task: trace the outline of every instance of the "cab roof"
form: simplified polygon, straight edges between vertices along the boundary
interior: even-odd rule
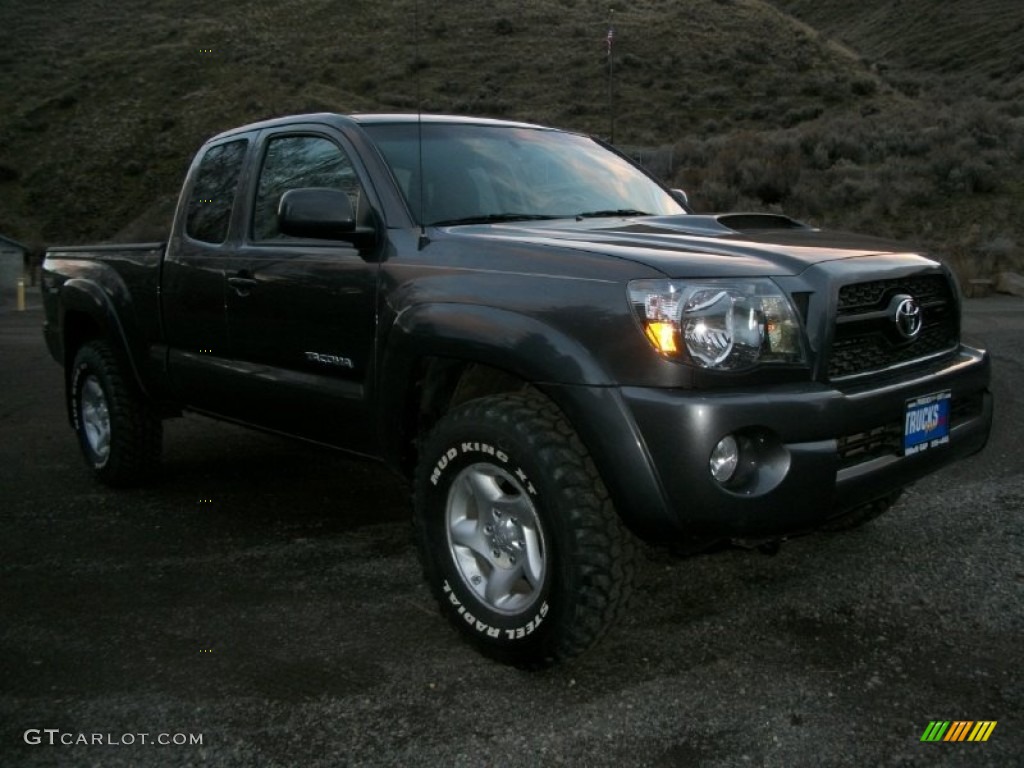
[[[280,117],[251,123],[222,132],[208,139],[207,143],[220,140],[228,137],[286,125],[297,125],[315,123],[331,125],[339,128],[346,124],[369,125],[392,124],[413,124],[420,122],[427,124],[447,124],[496,126],[545,130],[559,130],[554,128],[523,122],[511,121],[482,117],[439,114],[393,113],[360,113],[349,115],[334,113],[307,113]]]

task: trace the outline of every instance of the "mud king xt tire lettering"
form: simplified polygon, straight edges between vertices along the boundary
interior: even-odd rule
[[[444,613],[465,638],[495,659],[527,666],[540,665],[577,655],[598,640],[623,608],[633,577],[633,542],[619,520],[584,446],[558,409],[539,394],[534,393],[486,397],[463,404],[444,416],[426,441],[415,483],[415,516],[418,546],[426,577]]]

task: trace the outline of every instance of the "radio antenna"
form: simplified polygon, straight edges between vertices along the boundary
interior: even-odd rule
[[[417,217],[420,228],[419,241],[420,250],[427,244],[427,240],[424,219],[424,182],[422,114],[422,100],[421,77],[422,62],[420,56],[420,0],[416,0],[414,12],[415,40],[415,54],[416,60],[414,64],[416,75],[417,129],[417,189],[414,193],[418,195],[417,210]]]
[[[606,37],[606,48],[608,68],[608,93],[609,115],[609,143],[614,145],[615,141],[615,105],[614,82],[614,45],[615,35],[613,23],[614,21],[614,9],[610,7],[608,19],[608,31]]]

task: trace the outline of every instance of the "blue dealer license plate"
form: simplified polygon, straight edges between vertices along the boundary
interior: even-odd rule
[[[951,391],[944,391],[907,401],[905,409],[904,446],[904,455],[911,455],[949,443]]]

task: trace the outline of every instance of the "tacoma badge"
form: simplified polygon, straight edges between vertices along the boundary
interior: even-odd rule
[[[311,362],[320,363],[325,365],[352,369],[354,365],[350,358],[329,354],[307,351],[304,356]]]

